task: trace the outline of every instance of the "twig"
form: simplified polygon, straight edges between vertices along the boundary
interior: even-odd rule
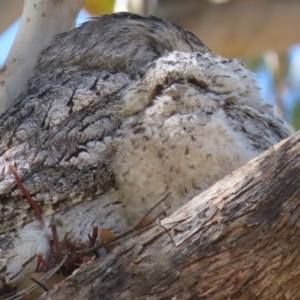
[[[172,206],[170,205],[168,206],[158,215],[152,220],[149,222],[148,226],[149,226],[158,219],[164,214],[165,214],[165,212]]]
[[[64,250],[67,245],[68,241],[68,236],[70,232],[66,232],[63,239],[60,244],[60,246],[61,244]]]
[[[142,218],[140,218],[138,222],[129,229],[129,231],[131,231],[138,228],[141,222],[147,218],[147,216],[151,214],[155,208],[157,208],[161,203],[165,201],[172,192],[173,191],[167,191],[151,208],[146,212]]]
[[[164,226],[158,221],[157,224],[159,226],[163,229],[170,238],[175,247],[177,247],[177,246],[174,239],[173,238],[168,229]]]
[[[102,242],[98,244],[93,247],[75,252],[77,254],[87,254],[100,248],[105,246],[114,244],[119,242],[125,239],[127,239],[138,234],[139,234],[147,229],[148,229],[148,227],[140,229],[141,230],[136,231],[136,230],[139,226],[139,225],[154,209],[164,201],[166,200],[168,196],[173,192],[171,191],[167,191],[150,209],[144,216],[140,219],[130,228],[124,232],[117,236],[104,242]]]
[[[91,245],[92,248],[94,246],[98,236],[98,225],[96,224],[94,224],[93,227],[92,237],[89,233],[88,235]]]
[[[40,268],[41,264],[42,265],[49,271],[51,268],[49,264],[45,261],[41,253],[37,253],[37,263],[35,272],[39,272]]]
[[[37,279],[30,277],[30,281],[31,280],[35,283],[39,285],[41,288],[47,292],[49,290],[45,287],[46,286],[37,280]]]
[[[0,299],[7,300],[20,300],[22,299],[22,295],[26,293],[28,294],[32,292],[38,288],[40,286],[36,283],[34,283],[34,284],[27,288],[21,291],[20,291],[12,296],[0,298]],[[67,255],[65,255],[65,256],[61,262],[58,266],[52,269],[43,276],[39,281],[41,283],[43,283],[55,274],[64,264],[67,258]]]
[[[56,228],[56,225],[53,223],[51,223],[50,226],[52,231],[53,239],[53,243],[55,247],[56,251],[57,259],[59,264],[61,262],[63,257],[62,256],[59,240]]]
[[[73,253],[70,257],[68,261],[67,261],[65,266],[68,268],[69,268],[73,265],[79,260],[80,256],[80,255],[75,252],[76,253]]]
[[[98,235],[98,226],[99,225],[95,224],[93,226],[92,237],[89,233],[88,235],[90,242],[90,247],[93,247],[97,241]],[[97,251],[94,251],[94,255],[99,258],[99,255]]]
[[[30,194],[23,184],[21,180],[16,171],[15,167],[11,164],[9,166],[14,176],[18,186],[21,190],[24,195],[37,216],[37,218],[41,223],[42,224],[44,223],[43,218],[41,212],[41,210],[37,204],[32,198]]]

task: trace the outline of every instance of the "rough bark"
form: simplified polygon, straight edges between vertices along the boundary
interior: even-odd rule
[[[299,43],[299,27],[294,25],[298,22],[300,9],[300,5],[299,1],[290,0],[286,1],[282,0],[232,0],[222,4],[217,5],[209,1],[189,0],[185,1],[179,0],[160,0],[155,13],[158,16],[174,22],[178,25],[191,31],[199,37],[211,49],[218,54],[229,57],[243,57],[258,55],[269,50],[273,50],[279,53],[284,53],[294,44]]]
[[[85,266],[56,289],[43,296],[42,299],[204,299],[300,299],[299,281],[300,277],[299,232],[299,207],[300,193],[298,180],[300,172],[300,132],[274,147],[225,178],[197,197],[176,212],[142,234],[127,241],[104,260],[100,260]]]

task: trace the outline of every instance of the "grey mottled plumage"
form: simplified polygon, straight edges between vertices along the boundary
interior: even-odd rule
[[[58,36],[42,54],[28,87],[17,99],[15,105],[0,117],[0,231],[4,237],[0,242],[3,273],[7,281],[16,284],[24,274],[34,271],[36,260],[32,261],[23,272],[15,276],[20,270],[22,264],[39,251],[47,258],[50,251],[51,234],[48,225],[51,220],[57,224],[60,238],[69,230],[71,241],[88,242],[88,235],[94,222],[101,228],[108,228],[116,234],[125,230],[129,223],[139,218],[167,189],[174,191],[165,204],[171,212],[229,173],[289,135],[289,130],[281,119],[275,116],[269,106],[262,104],[253,75],[237,61],[217,57],[192,34],[172,24],[153,17],[144,17],[123,13],[97,18],[68,33]],[[36,222],[34,213],[18,188],[8,164],[14,164],[20,176],[36,202],[41,206],[46,222],[43,226]]]

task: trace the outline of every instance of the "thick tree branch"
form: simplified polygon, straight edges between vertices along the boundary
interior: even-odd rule
[[[300,276],[300,251],[299,210],[300,196],[299,182],[300,170],[300,132],[274,147],[225,178],[191,201],[175,213],[139,236],[127,241],[104,260],[99,260],[84,267],[55,290],[48,293],[42,299],[128,299],[175,299],[212,299],[292,299],[300,298],[299,280]]]

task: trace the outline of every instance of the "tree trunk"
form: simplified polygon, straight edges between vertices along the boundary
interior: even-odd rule
[[[204,299],[299,299],[300,295],[299,283],[300,277],[300,234],[299,230],[300,200],[299,178],[300,172],[300,132],[274,147],[225,178],[200,195],[196,197],[176,212],[150,228],[146,232],[128,240],[105,259],[96,261],[83,267],[57,288],[42,297],[42,299]]]

